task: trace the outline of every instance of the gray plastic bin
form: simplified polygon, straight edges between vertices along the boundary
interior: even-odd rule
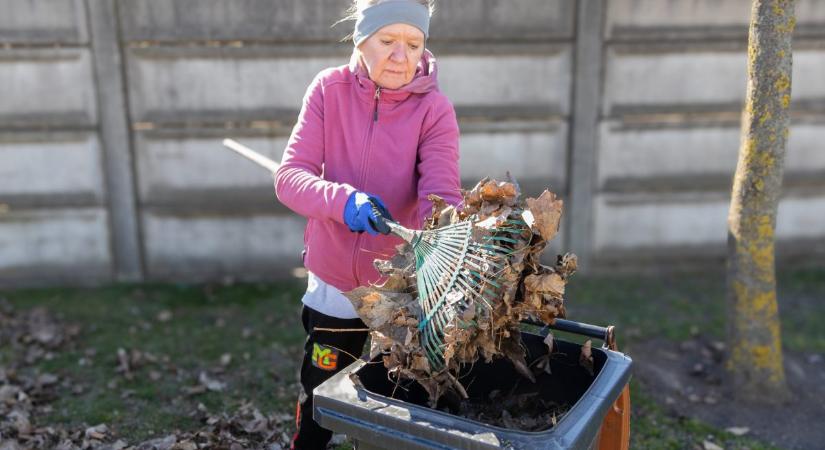
[[[314,390],[314,418],[325,428],[347,435],[357,443],[359,449],[487,449],[496,448],[519,449],[586,449],[594,447],[603,418],[630,378],[631,359],[621,353],[593,347],[594,377],[578,364],[580,345],[556,338],[554,355],[551,361],[551,374],[542,373],[534,384],[517,374],[509,361],[502,359],[489,364],[478,362],[460,375],[472,398],[487,398],[492,389],[509,390],[518,382],[516,393],[536,391],[544,398],[572,406],[553,428],[540,432],[527,432],[497,427],[426,407],[426,392],[416,383],[404,380],[397,389],[395,381],[389,378],[379,356],[369,363],[360,359]],[[528,352],[528,363],[547,352],[542,335],[523,333],[522,340]],[[356,387],[349,377],[356,373],[363,387]]]

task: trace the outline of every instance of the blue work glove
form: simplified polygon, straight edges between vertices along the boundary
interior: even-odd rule
[[[356,191],[349,197],[344,210],[344,221],[352,232],[367,232],[371,235],[384,234],[390,234],[390,229],[384,220],[392,220],[392,217],[380,198],[362,192]]]

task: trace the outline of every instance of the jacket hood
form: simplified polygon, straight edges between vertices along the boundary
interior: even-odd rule
[[[438,90],[436,58],[429,50],[425,49],[419,62],[412,80],[407,84],[397,89],[388,89],[382,88],[382,93],[389,93],[424,94],[429,92]],[[367,88],[372,92],[376,86],[374,82],[370,78],[366,69],[360,62],[357,50],[354,50],[350,60],[349,67],[350,71],[354,74],[360,86]]]

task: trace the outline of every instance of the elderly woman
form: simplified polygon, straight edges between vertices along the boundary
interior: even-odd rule
[[[354,50],[349,64],[320,71],[310,85],[275,179],[276,195],[281,202],[308,219],[304,237],[304,263],[308,271],[308,287],[303,299],[302,323],[308,334],[300,377],[303,389],[296,413],[297,432],[291,446],[296,449],[324,448],[332,435],[312,420],[312,390],[361,354],[367,335],[364,325],[342,292],[380,280],[372,260],[390,256],[401,239],[387,235],[376,208],[408,228],[419,228],[432,207],[427,195],[436,194],[452,205],[461,201],[458,162],[459,131],[453,106],[438,89],[435,59],[425,48],[432,5],[430,0],[355,0],[351,17],[356,19],[353,36]]]

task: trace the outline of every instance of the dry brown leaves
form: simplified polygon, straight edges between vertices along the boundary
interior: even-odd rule
[[[50,402],[57,398],[57,387],[77,393],[70,381],[49,373],[39,373],[33,370],[32,364],[41,358],[53,358],[74,344],[73,338],[81,331],[79,327],[62,323],[42,307],[18,312],[0,298],[0,346],[12,353],[7,365],[0,365],[0,450],[42,449],[81,450],[95,449],[130,450],[259,449],[278,450],[289,447],[290,436],[285,430],[293,428],[293,416],[285,413],[264,415],[250,403],[243,403],[234,413],[212,414],[201,404],[190,415],[199,419],[201,424],[199,429],[177,433],[132,444],[118,438],[117,433],[105,424],[67,428],[63,426],[42,426],[35,423],[37,418],[51,410]],[[156,379],[161,373],[176,370],[166,357],[135,349],[119,349],[114,357],[114,373],[126,379],[147,374],[150,379]],[[223,390],[226,385],[210,374],[218,374],[231,363],[231,354],[223,354],[219,360],[220,367],[200,372],[196,385],[183,391],[190,394]],[[96,357],[94,349],[85,349],[83,361]],[[118,378],[114,377],[109,384],[110,389],[117,387]]]
[[[49,403],[56,398],[55,389],[59,384],[66,384],[69,380],[62,380],[57,375],[31,370],[31,366],[41,359],[52,359],[62,350],[74,344],[73,339],[80,331],[79,327],[61,323],[44,308],[36,308],[17,312],[7,303],[0,299],[0,345],[11,353],[7,364],[0,367],[0,449],[59,448],[62,441],[73,440],[77,443],[74,448],[89,448],[98,436],[99,429],[92,430],[87,434],[85,429],[75,432],[36,425],[33,418],[38,414],[50,411]]]
[[[457,209],[435,196],[430,196],[434,206],[432,216],[426,221],[425,229],[437,229],[459,221],[469,220],[474,224],[473,237],[478,243],[489,237],[506,235],[514,240],[501,244],[509,249],[502,270],[494,275],[499,287],[485,286],[496,292],[483,298],[456,298],[467,304],[453,322],[443,328],[445,369],[437,372],[432,370],[419,342],[418,319],[420,311],[417,299],[413,248],[406,244],[398,247],[396,255],[389,261],[376,260],[375,265],[386,281],[378,285],[358,288],[345,294],[353,303],[358,314],[372,330],[373,348],[383,352],[383,361],[389,372],[402,377],[416,380],[428,391],[432,405],[445,393],[451,391],[466,397],[465,389],[455,377],[461,365],[474,363],[480,358],[488,363],[498,357],[507,357],[524,377],[533,380],[533,374],[526,364],[524,350],[521,345],[519,324],[523,319],[532,318],[550,324],[555,318],[564,316],[564,290],[569,278],[576,270],[576,257],[572,254],[560,255],[554,267],[540,264],[540,257],[548,242],[557,235],[564,203],[551,192],[545,190],[538,198],[521,199],[519,186],[513,181],[501,182],[484,178],[473,189],[463,192],[463,207]]]
[[[549,331],[547,335],[543,341],[548,348],[547,354],[541,356],[537,358],[533,361],[533,371],[535,375],[539,375],[542,371],[548,374],[552,374],[550,361],[553,354],[554,348],[554,335]]]
[[[23,364],[31,365],[43,359],[50,359],[54,356],[53,352],[62,347],[80,332],[80,327],[73,325],[61,325],[49,314],[45,308],[36,308],[17,314],[8,303],[2,302],[0,306],[0,342],[9,345],[11,351],[21,358]]]
[[[591,340],[587,340],[582,346],[580,352],[579,364],[592,376],[594,375],[594,360],[592,354],[592,344]]]

